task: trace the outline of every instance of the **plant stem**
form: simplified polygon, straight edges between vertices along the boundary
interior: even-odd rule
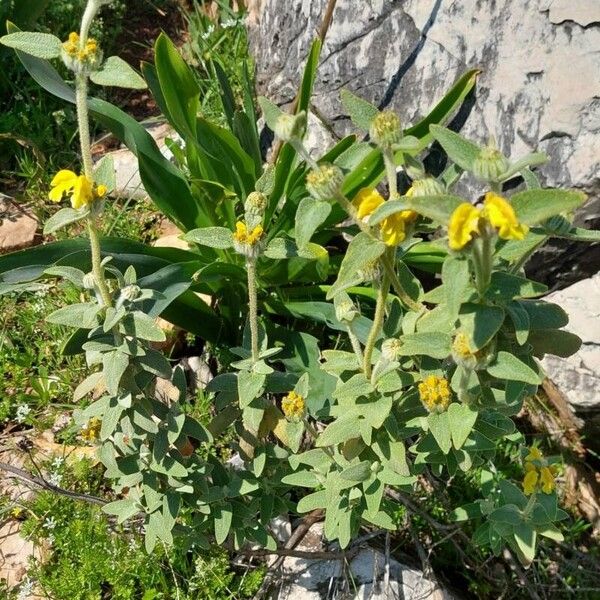
[[[88,77],[86,73],[79,73],[76,77],[75,83],[76,93],[76,109],[80,144],[84,175],[93,182],[93,164],[91,150],[91,140],[89,122],[89,114],[87,102],[88,88]],[[92,259],[92,272],[102,299],[106,307],[111,305],[111,297],[101,262],[101,253],[99,232],[92,212],[87,221]],[[85,47],[91,23],[101,4],[98,0],[88,0],[81,23],[79,45]]]
[[[381,331],[385,314],[386,301],[390,285],[390,281],[387,273],[384,273],[378,291],[377,300],[373,322],[365,347],[363,363],[363,371],[368,380],[372,373],[372,368],[371,361],[374,348]]]
[[[389,149],[382,152],[388,182],[389,192],[389,199],[393,200],[398,198],[397,181],[397,175],[395,161],[394,157],[393,150]]]
[[[524,520],[528,519],[535,506],[536,502],[537,494],[536,492],[533,492],[529,499],[527,504],[523,511],[522,515]]]
[[[248,258],[246,263],[247,271],[248,288],[249,308],[249,319],[251,338],[251,352],[253,364],[257,362],[259,354],[258,333],[257,289],[256,282],[256,259],[252,258]]]
[[[473,243],[473,260],[475,269],[476,281],[476,286],[480,297],[483,297],[490,284],[492,271],[493,251],[492,242],[493,236],[488,232],[484,232],[482,236]]]

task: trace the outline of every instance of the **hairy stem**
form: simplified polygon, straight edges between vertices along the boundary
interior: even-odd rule
[[[363,354],[361,345],[359,340],[356,335],[352,330],[350,326],[347,326],[347,332],[354,352],[360,365],[363,363]]]
[[[492,271],[493,253],[493,237],[488,232],[484,232],[482,236],[473,243],[473,259],[475,270],[476,285],[480,298],[484,296],[490,284]]]
[[[111,295],[104,275],[104,270],[101,263],[101,253],[99,233],[93,218],[89,217],[87,221],[90,242],[92,261],[92,272],[103,302],[105,306],[110,306],[112,303]]]
[[[363,369],[365,376],[369,379],[372,373],[372,356],[375,344],[380,334],[383,324],[387,297],[390,285],[390,280],[386,272],[384,274],[378,290],[376,307],[372,326],[365,346],[363,364]]]
[[[258,334],[258,322],[257,299],[256,270],[256,259],[252,258],[249,258],[246,263],[247,271],[248,288],[249,308],[249,321],[251,337],[251,348],[252,360],[255,364],[258,360],[259,353]]]
[[[383,151],[383,158],[388,182],[389,192],[389,199],[393,200],[398,198],[397,181],[397,177],[396,166],[394,158],[393,150],[390,149]]]

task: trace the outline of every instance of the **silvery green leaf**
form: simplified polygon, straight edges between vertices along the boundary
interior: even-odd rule
[[[79,221],[90,215],[89,210],[85,208],[77,210],[66,206],[54,214],[46,221],[43,232],[46,235],[50,234],[68,225]]]
[[[86,329],[91,329],[98,326],[97,315],[102,307],[95,303],[78,303],[63,307],[55,311],[46,317],[46,320],[51,323]]]
[[[322,201],[307,197],[302,200],[298,206],[296,213],[295,226],[295,236],[296,242],[300,248],[304,248],[309,242],[316,229],[326,220],[331,211],[331,206],[328,202]]]
[[[105,61],[100,69],[91,73],[90,78],[94,83],[104,86],[110,86],[134,89],[145,89],[147,86],[144,80],[129,64],[119,57],[115,56],[111,56]]]
[[[61,52],[62,43],[60,39],[52,34],[36,32],[19,31],[4,36],[0,38],[0,43],[19,51],[43,59],[51,59],[59,57]]]
[[[340,96],[343,105],[353,124],[363,130],[368,132],[372,121],[380,112],[378,108],[367,101],[357,96],[346,89],[342,89]]]
[[[227,249],[233,247],[233,233],[229,229],[222,227],[205,227],[190,231],[182,238],[187,241],[214,248],[223,249]]]
[[[107,193],[114,191],[116,187],[116,178],[115,174],[114,161],[112,156],[108,154],[103,156],[95,166],[94,171],[94,182],[98,185],[104,185],[107,189]]]

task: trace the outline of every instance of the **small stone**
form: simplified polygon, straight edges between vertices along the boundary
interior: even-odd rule
[[[0,193],[0,254],[11,252],[32,246],[40,242],[42,237],[37,235],[38,221],[28,207],[20,204],[10,197]]]
[[[204,389],[213,378],[213,375],[210,368],[202,358],[197,356],[193,356],[186,359],[187,366],[191,374],[193,386],[197,389]]]

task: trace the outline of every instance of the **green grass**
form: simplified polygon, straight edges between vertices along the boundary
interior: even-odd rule
[[[19,507],[23,533],[41,547],[51,548],[52,552],[46,562],[32,561],[27,575],[48,598],[55,600],[162,600],[241,600],[252,597],[262,582],[264,571],[260,568],[247,571],[232,569],[226,550],[215,548],[208,550],[158,547],[150,556],[146,554],[138,523],[131,522],[126,526],[118,526],[109,520],[98,507],[43,491],[33,501]],[[87,460],[83,460],[70,466],[60,461],[50,462],[48,466],[61,485],[80,492],[97,495],[102,494],[102,471]],[[15,514],[14,506],[6,505],[3,510]],[[8,598],[17,598],[19,591],[15,589]]]

